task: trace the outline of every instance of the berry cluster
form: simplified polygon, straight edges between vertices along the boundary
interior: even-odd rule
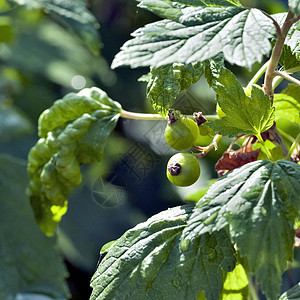
[[[205,120],[198,119],[194,120],[185,116],[183,116],[177,111],[170,110],[167,117],[169,118],[167,126],[165,130],[165,138],[167,142],[173,149],[181,151],[186,150],[194,146],[200,133],[199,127]],[[200,169],[198,161],[195,155],[191,153],[177,153],[171,157],[167,165],[167,178],[175,185],[184,187],[191,185],[196,182],[200,175]]]

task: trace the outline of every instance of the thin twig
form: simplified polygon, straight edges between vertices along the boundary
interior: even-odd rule
[[[213,140],[209,145],[205,147],[197,146],[195,144],[194,148],[202,152],[200,153],[197,154],[201,157],[204,157],[208,152],[214,148],[216,150],[218,149],[217,145],[218,141],[222,138],[222,135],[216,134],[213,139]]]
[[[283,77],[283,78],[288,80],[298,85],[300,85],[300,81],[297,79],[289,75],[288,73],[280,71],[276,71],[274,74],[277,76],[279,76]]]

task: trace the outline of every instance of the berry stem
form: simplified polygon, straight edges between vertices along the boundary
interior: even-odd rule
[[[158,114],[142,113],[130,112],[123,109],[122,109],[120,113],[120,116],[124,118],[130,119],[143,120],[166,120],[168,119],[167,115],[166,117],[164,117]],[[220,118],[216,115],[208,115],[204,117],[208,120],[214,120]],[[193,118],[193,115],[188,115],[187,117]]]
[[[291,146],[288,153],[285,158],[287,160],[289,160],[290,159],[292,155],[294,150],[300,141],[300,133],[299,133]]]
[[[127,111],[122,109],[121,112],[120,116],[124,118],[133,119],[151,120],[166,120],[167,118],[162,116],[158,114],[139,113],[131,112]]]
[[[263,150],[264,150],[264,152],[267,156],[269,160],[274,161],[274,159],[271,153],[265,143],[263,139],[259,133],[258,135],[255,136],[258,138],[258,139],[261,145]]]
[[[287,80],[292,82],[298,85],[300,85],[300,81],[297,79],[291,76],[287,73],[286,72],[276,71],[275,74],[276,76],[280,76]]]
[[[202,152],[198,154],[201,156],[199,157],[203,157],[213,148],[215,148],[216,151],[218,149],[217,144],[222,137],[222,135],[216,134],[213,139],[213,140],[208,146],[204,147],[199,146],[195,145],[194,148]]]
[[[259,79],[265,72],[268,66],[269,62],[269,59],[256,73],[249,82],[246,88],[247,89],[248,89],[259,80]]]

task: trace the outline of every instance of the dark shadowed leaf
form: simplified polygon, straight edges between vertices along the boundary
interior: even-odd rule
[[[96,29],[99,26],[96,19],[92,13],[87,10],[85,0],[50,0],[46,1],[42,0],[7,0],[11,3],[16,4],[23,6],[28,9],[42,9],[60,23],[70,29],[82,39],[95,53],[99,53],[100,44],[99,37],[98,33]]]
[[[0,238],[0,299],[54,299],[61,300],[69,298],[68,290],[64,280],[67,275],[66,270],[59,255],[55,249],[55,240],[44,236],[36,224],[28,199],[25,194],[26,185],[28,184],[28,178],[26,174],[26,163],[16,158],[2,155],[0,158],[0,189],[1,193],[0,202],[0,225],[1,229]]]

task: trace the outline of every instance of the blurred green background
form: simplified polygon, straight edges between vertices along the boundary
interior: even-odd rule
[[[124,109],[137,112],[154,112],[145,98],[146,83],[138,82],[139,77],[149,72],[148,68],[133,69],[123,68],[111,70],[110,64],[124,42],[130,38],[130,33],[147,23],[158,20],[153,14],[136,7],[135,0],[88,1],[88,8],[96,18],[100,26],[98,33],[101,40],[101,49],[97,55],[97,45],[88,46],[73,32],[40,9],[28,9],[15,5],[9,5],[5,0],[0,1],[0,154],[10,160],[19,159],[26,160],[29,150],[38,141],[37,124],[39,115],[55,101],[70,92],[76,92],[85,87],[96,86],[106,91],[113,100],[120,102]],[[165,121],[138,121],[121,119],[106,148],[104,159],[102,163],[82,167],[83,183],[73,191],[69,201],[69,209],[58,228],[56,240],[69,272],[68,284],[72,294],[72,299],[88,299],[90,292],[89,281],[96,268],[100,249],[105,243],[118,238],[128,229],[156,213],[167,208],[182,204],[187,196],[206,186],[211,178],[217,178],[213,167],[217,160],[230,144],[230,140],[223,138],[219,145],[219,150],[211,153],[201,160],[202,172],[199,181],[189,188],[176,188],[166,179],[165,172],[166,163],[173,152],[164,141],[163,131],[166,125]],[[178,97],[179,106],[186,114],[194,107],[201,108],[204,114],[215,114],[214,94],[208,87],[204,78]],[[251,0],[242,2],[245,6],[258,7],[270,13],[286,11],[288,1]],[[234,66],[229,66],[245,86],[261,65],[257,65],[250,71]],[[204,138],[198,142],[204,146],[211,140]],[[16,182],[11,181],[12,188]]]

